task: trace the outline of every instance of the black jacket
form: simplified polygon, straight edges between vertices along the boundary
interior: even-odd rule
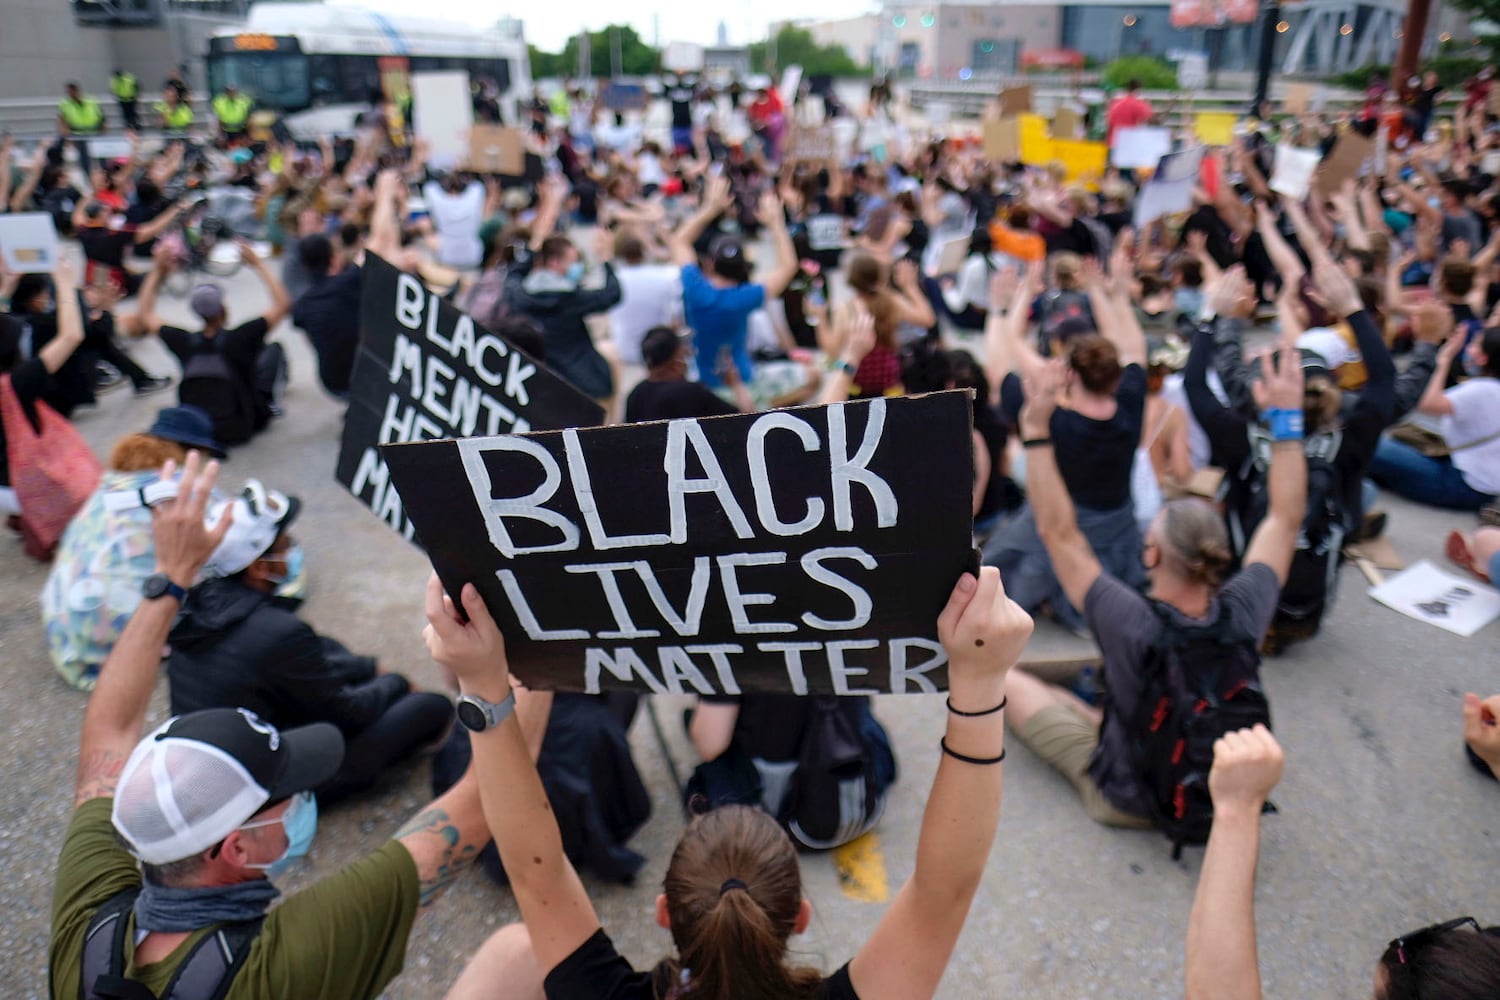
[[[604,264],[605,285],[599,289],[561,288],[543,291],[526,289],[526,280],[532,272],[532,259],[513,266],[507,274],[504,296],[510,310],[527,316],[542,327],[546,348],[546,364],[592,399],[605,399],[614,394],[613,380],[608,364],[595,348],[586,321],[588,316],[609,310],[620,302],[622,291],[612,266]]]
[[[232,579],[209,580],[192,589],[169,635],[171,653],[168,664],[171,710],[175,715],[209,708],[238,707],[249,709],[277,727],[286,728],[322,721],[335,723],[348,739],[364,730],[410,689],[407,680],[397,675],[375,676],[375,658],[353,655],[335,640],[320,636],[291,612],[277,606],[273,599]]]

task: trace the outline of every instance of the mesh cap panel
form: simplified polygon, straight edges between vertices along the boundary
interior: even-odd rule
[[[239,762],[219,748],[196,741],[161,737],[166,725],[138,743],[123,771],[114,798],[112,817],[115,826],[141,860],[151,864],[163,864],[186,859],[213,846],[255,814],[269,800],[269,792],[258,784]]]

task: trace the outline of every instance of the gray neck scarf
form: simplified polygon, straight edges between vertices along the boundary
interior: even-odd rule
[[[145,883],[133,906],[137,930],[151,932],[180,932],[197,930],[214,924],[245,921],[262,917],[270,904],[280,893],[268,879],[258,879],[234,885],[193,888],[171,888]]]

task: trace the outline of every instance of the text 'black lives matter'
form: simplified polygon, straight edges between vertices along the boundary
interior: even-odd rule
[[[335,478],[387,523],[411,540],[414,533],[377,446],[393,443],[598,425],[603,420],[603,409],[550,370],[504,339],[476,324],[462,312],[427,290],[415,276],[402,272],[374,254],[367,254],[363,270],[361,337]]]
[[[590,692],[618,688],[673,693],[734,694],[753,691],[848,694],[929,692],[946,689],[946,663],[934,622],[971,555],[972,394],[954,392],[722,417],[382,447],[394,485],[450,595],[473,581],[504,631],[512,671],[533,687]]]

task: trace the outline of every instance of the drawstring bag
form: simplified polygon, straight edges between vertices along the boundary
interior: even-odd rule
[[[26,554],[45,563],[51,560],[64,530],[99,484],[103,467],[75,426],[41,400],[35,401],[36,425],[31,422],[7,375],[0,375],[0,422],[5,432],[8,449],[10,479],[21,510],[20,520]]]

